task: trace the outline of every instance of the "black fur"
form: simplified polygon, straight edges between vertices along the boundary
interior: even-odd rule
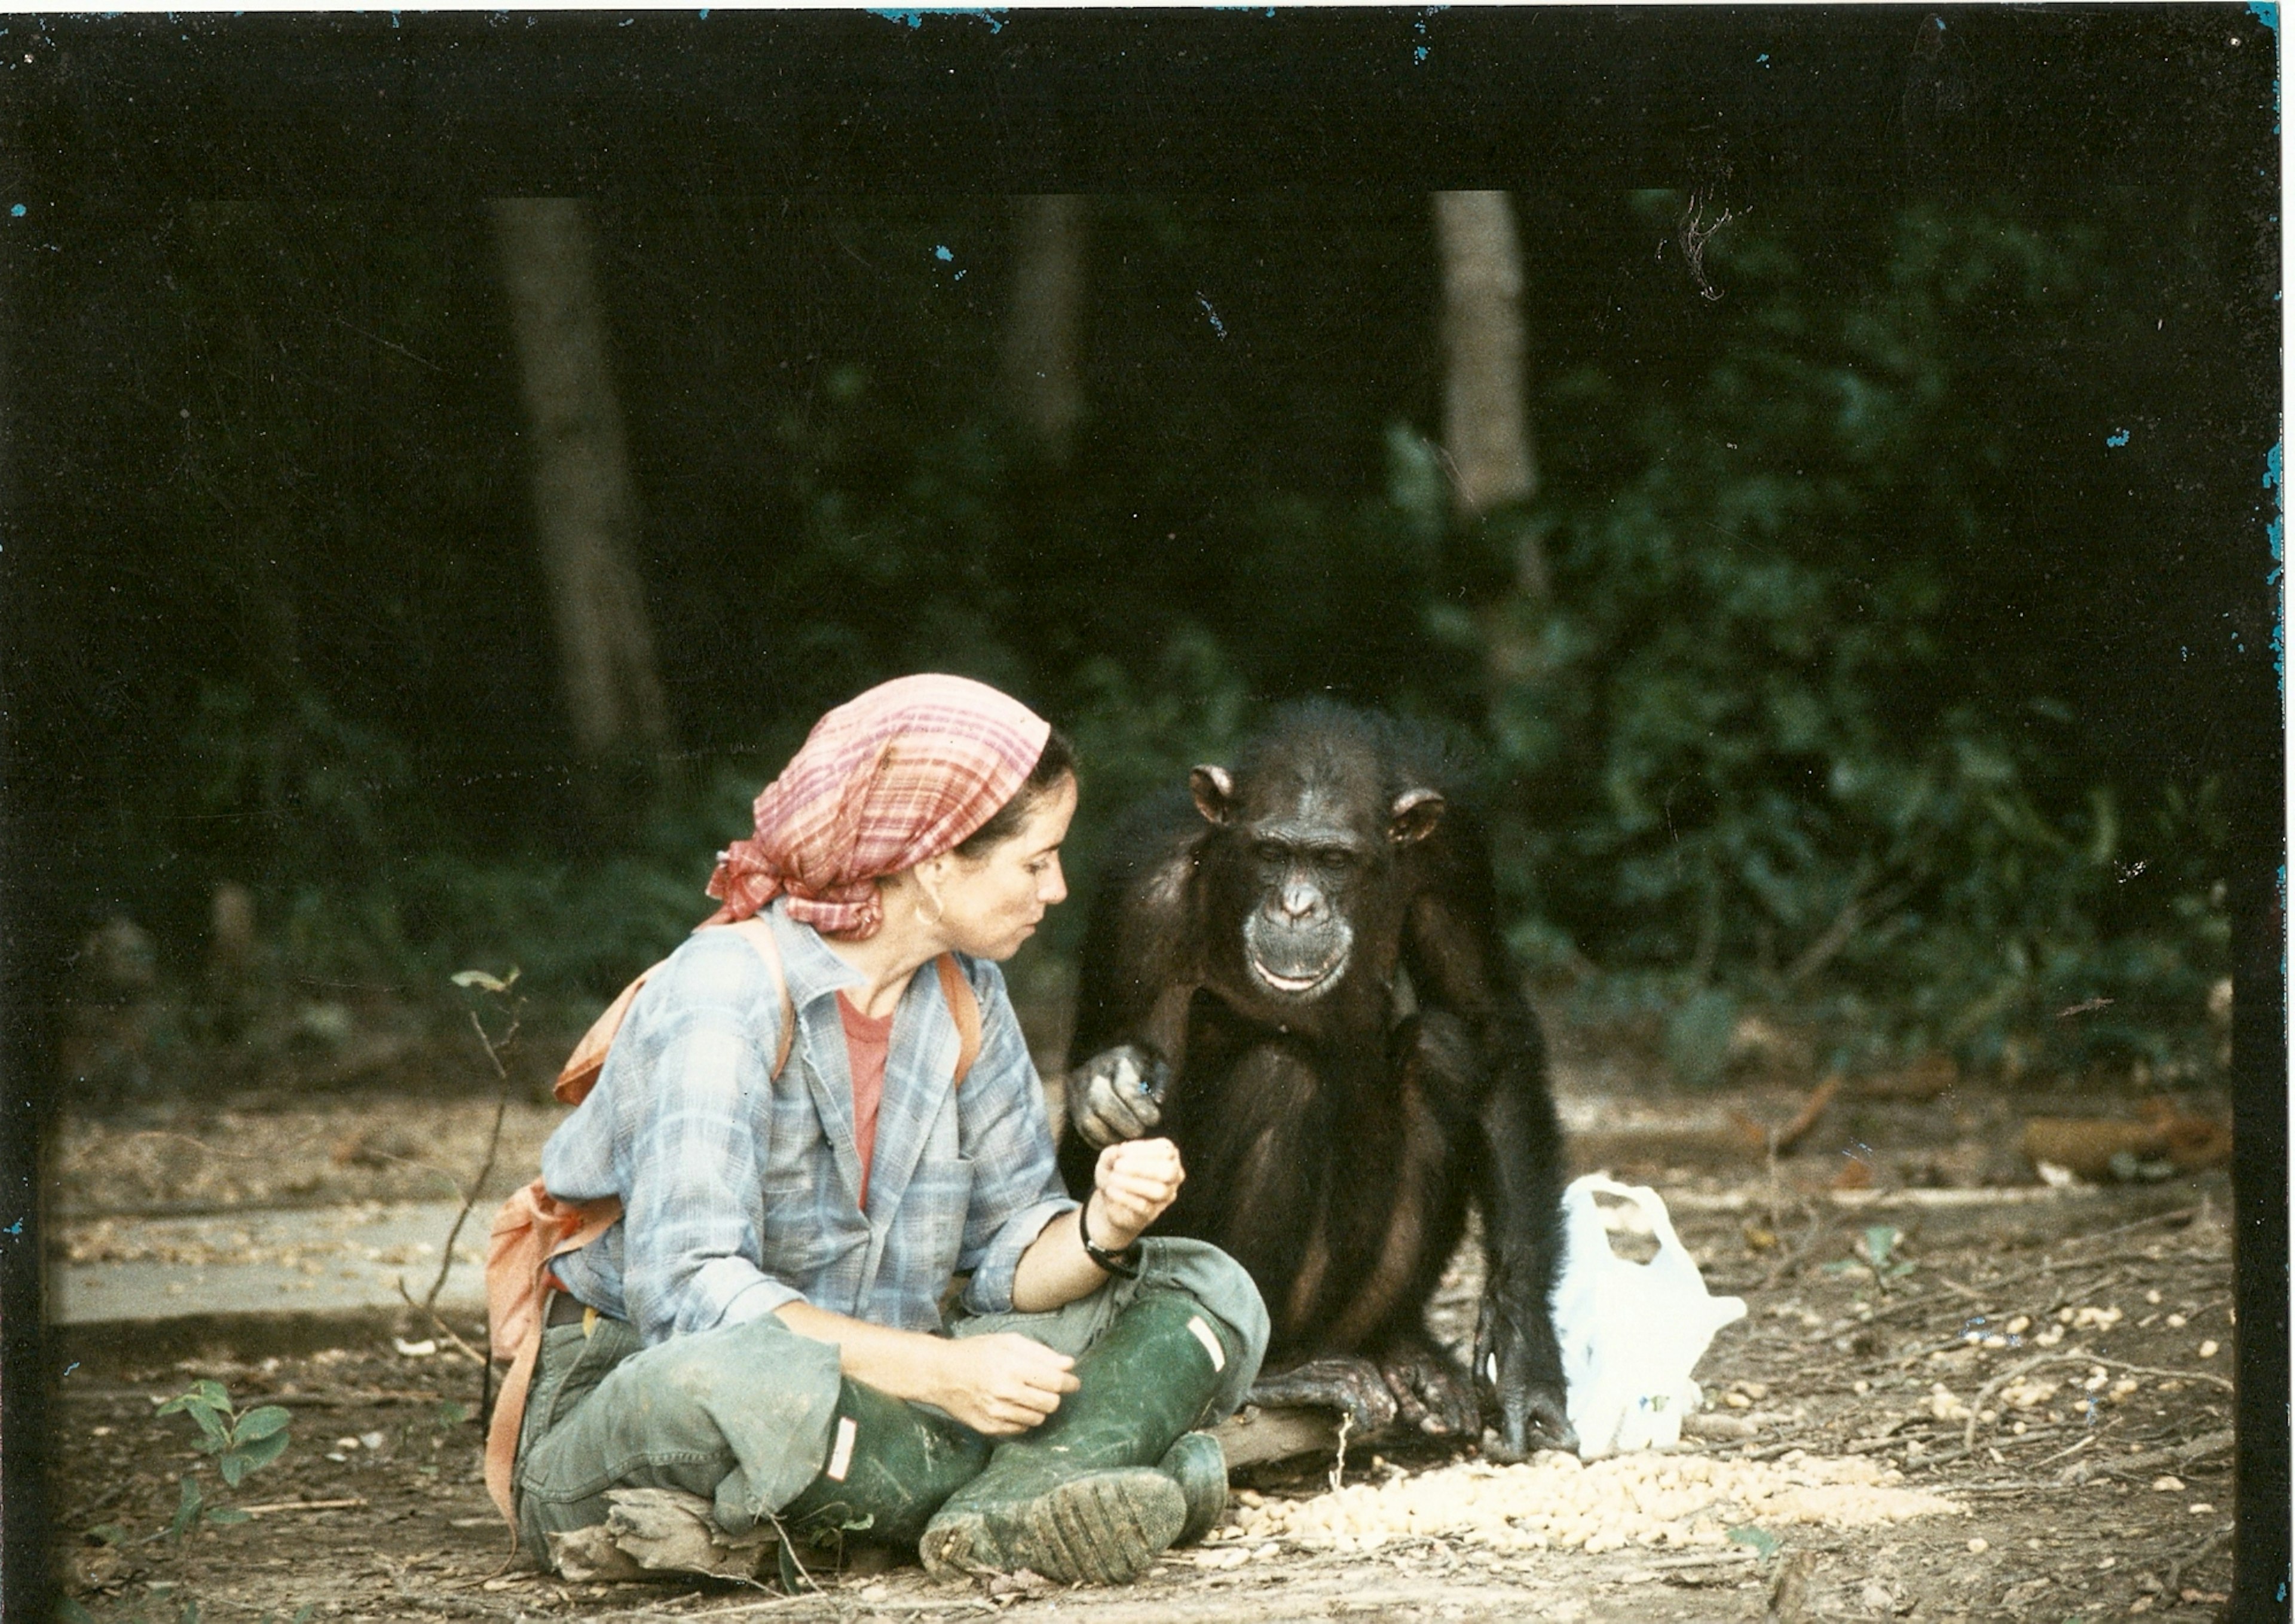
[[[1562,1377],[1548,1303],[1560,1255],[1562,1153],[1539,1031],[1498,929],[1489,855],[1477,820],[1457,798],[1457,771],[1441,751],[1393,719],[1319,701],[1285,709],[1240,755],[1230,776],[1198,769],[1195,805],[1177,792],[1144,804],[1117,834],[1082,951],[1070,1089],[1113,1049],[1133,1044],[1169,1069],[1155,1126],[1179,1145],[1188,1179],[1157,1232],[1205,1237],[1237,1256],[1261,1285],[1275,1326],[1262,1400],[1333,1402],[1375,1424],[1397,1412],[1433,1431],[1472,1430],[1480,1407],[1505,1455],[1568,1440]],[[1490,1269],[1470,1386],[1431,1353],[1423,1311],[1464,1229],[1470,1200],[1482,1212]],[[1072,1130],[1061,1153],[1071,1187],[1089,1188],[1097,1148]],[[1377,1363],[1394,1403],[1364,1398],[1363,1359]]]

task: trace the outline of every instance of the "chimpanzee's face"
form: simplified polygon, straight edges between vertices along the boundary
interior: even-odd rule
[[[1314,779],[1254,785],[1240,794],[1224,769],[1202,766],[1190,776],[1199,810],[1224,829],[1231,841],[1224,910],[1241,913],[1242,958],[1246,972],[1260,989],[1278,1000],[1305,1002],[1324,995],[1341,982],[1353,959],[1359,930],[1389,930],[1395,851],[1431,831],[1442,811],[1442,798],[1430,790],[1413,791],[1394,799],[1342,783]]]

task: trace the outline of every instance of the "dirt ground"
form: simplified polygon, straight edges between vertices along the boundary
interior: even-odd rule
[[[1464,1532],[1399,1532],[1346,1551],[1307,1536],[1234,1538],[1248,1489],[1265,1510],[1327,1492],[1335,1465],[1327,1455],[1246,1473],[1225,1529],[1120,1590],[932,1585],[915,1566],[847,1573],[804,1596],[701,1581],[584,1587],[530,1571],[515,1562],[479,1480],[478,1370],[447,1345],[410,1356],[380,1323],[337,1347],[293,1356],[260,1348],[140,1363],[86,1349],[52,1407],[59,1565],[78,1617],[110,1620],[764,1618],[912,1620],[984,1615],[1134,1620],[2023,1620],[2217,1617],[2229,1587],[2234,1340],[2226,1174],[2127,1167],[2145,1181],[2047,1184],[2015,1150],[2026,1114],[2136,1119],[2145,1100],[2132,1086],[2016,1094],[1964,1081],[1879,1082],[1840,1093],[1781,1156],[1752,1149],[1809,1105],[1808,1085],[1788,1080],[1687,1095],[1642,1087],[1565,1057],[1562,1098],[1576,1162],[1654,1185],[1715,1292],[1744,1296],[1749,1315],[1719,1333],[1699,1371],[1710,1409],[1681,1456],[1798,1467],[1862,1458],[1954,1509],[1893,1522],[1732,1521],[1721,1545],[1498,1549]],[[61,1249],[105,1214],[440,1194],[481,1157],[491,1103],[372,1095],[282,1106],[275,1098],[63,1128],[52,1156]],[[226,1488],[187,1416],[158,1407],[200,1378],[222,1382],[241,1409],[275,1403],[292,1416],[285,1454]],[[1454,1449],[1392,1438],[1353,1442],[1344,1481],[1400,1487],[1458,1461]],[[527,1176],[554,1112],[519,1105],[494,1187]],[[1470,1336],[1477,1269],[1465,1252],[1433,1310],[1438,1335]],[[167,1537],[185,1476],[249,1520]],[[2178,1105],[2194,1117],[2225,1115],[2222,1100],[2186,1093]]]

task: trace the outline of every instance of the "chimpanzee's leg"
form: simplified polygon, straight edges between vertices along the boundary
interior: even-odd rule
[[[1472,1120],[1449,1122],[1425,1084],[1414,1030],[1400,1033],[1387,1055],[1375,1049],[1344,1060],[1378,1068],[1360,1075],[1321,1074],[1319,1086],[1326,1090],[1330,1158],[1318,1196],[1324,1214],[1293,1275],[1286,1303],[1295,1349],[1313,1357],[1265,1377],[1254,1397],[1262,1402],[1322,1404],[1345,1410],[1360,1430],[1377,1430],[1396,1417],[1425,1432],[1473,1437],[1480,1431],[1471,1380],[1425,1334],[1423,1312],[1463,1226],[1465,1181],[1460,1154],[1475,1140]]]
[[[1319,1293],[1321,1276],[1330,1261],[1322,1232],[1328,1150],[1320,1122],[1320,1082],[1311,1064],[1295,1046],[1286,1042],[1257,1042],[1205,1057],[1168,1105],[1164,1128],[1188,1147],[1188,1179],[1156,1232],[1206,1239],[1242,1264],[1262,1292],[1272,1326],[1272,1347],[1281,1354],[1303,1329]]]
[[[1332,1097],[1327,1081],[1301,1046],[1223,1032],[1215,1022],[1191,1044],[1190,1074],[1171,1102],[1164,1126],[1188,1146],[1188,1179],[1158,1229],[1211,1240],[1243,1263],[1261,1286],[1273,1326],[1268,1366],[1249,1397],[1262,1406],[1308,1405],[1335,1408],[1349,1415],[1356,1433],[1378,1431],[1393,1419],[1396,1403],[1376,1366],[1357,1354],[1325,1356],[1332,1283],[1358,1264],[1333,1228],[1334,1141],[1327,1114]],[[1342,1209],[1377,1191],[1336,1191]]]
[[[1471,1374],[1436,1343],[1425,1326],[1425,1313],[1464,1229],[1466,1192],[1475,1183],[1482,1132],[1471,1109],[1479,1088],[1478,1060],[1464,1024],[1442,1010],[1424,1010],[1397,1029],[1391,1049],[1398,1078],[1394,1096],[1403,1114],[1400,1130],[1402,1174],[1387,1223],[1387,1244],[1399,1251],[1406,1241],[1416,1245],[1416,1261],[1407,1285],[1388,1307],[1388,1326],[1376,1338],[1380,1371],[1398,1401],[1401,1421],[1431,1434],[1478,1438],[1482,1421]]]

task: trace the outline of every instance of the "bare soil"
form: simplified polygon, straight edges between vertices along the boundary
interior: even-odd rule
[[[1107,1591],[933,1585],[912,1565],[836,1575],[821,1594],[792,1595],[702,1581],[578,1587],[516,1562],[479,1480],[479,1372],[445,1344],[421,1357],[397,1352],[388,1325],[314,1354],[274,1352],[254,1331],[231,1356],[113,1366],[92,1356],[54,1389],[56,1557],[72,1602],[94,1620],[690,1619],[924,1620],[998,1613],[1124,1624],[1135,1620],[2047,1620],[2217,1617],[2229,1587],[2233,1336],[2228,1179],[2217,1169],[2136,1183],[2050,1188],[2014,1153],[2024,1115],[2136,1116],[2144,1101],[2131,1089],[2042,1097],[1970,1083],[1844,1092],[1785,1156],[1750,1149],[1808,1099],[1805,1079],[1682,1095],[1566,1066],[1563,1098],[1581,1167],[1598,1165],[1659,1188],[1714,1291],[1744,1296],[1749,1317],[1720,1333],[1701,1368],[1710,1415],[1684,1449],[1723,1458],[1870,1457],[1963,1510],[1875,1526],[1747,1526],[1719,1550],[1496,1551],[1458,1538],[1403,1534],[1347,1555],[1292,1539],[1215,1541],[1172,1555],[1134,1586]],[[170,1119],[68,1123],[51,1162],[63,1217],[439,1194],[476,1170],[492,1102],[371,1093],[327,1100],[220,1102]],[[276,1402],[293,1413],[287,1453],[227,1489],[185,1416],[157,1407],[201,1376],[223,1381],[241,1407]],[[1425,1440],[1356,1440],[1345,1480],[1389,1481],[1457,1461],[1459,1451]],[[1335,1464],[1326,1457],[1256,1469],[1239,1485],[1276,1501],[1326,1492]],[[187,1473],[214,1502],[252,1511],[249,1522],[166,1538]],[[527,1177],[554,1112],[519,1105],[494,1186]],[[1438,1335],[1469,1336],[1478,1274],[1464,1253],[1433,1310]],[[2184,1109],[2217,1114],[2222,1102],[2187,1095]]]

